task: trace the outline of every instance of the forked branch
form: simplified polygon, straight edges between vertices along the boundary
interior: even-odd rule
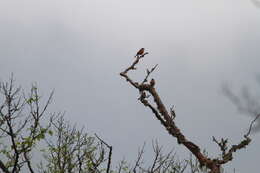
[[[139,83],[135,81],[128,76],[128,72],[132,70],[136,70],[137,65],[144,56],[149,53],[145,53],[137,57],[134,62],[122,72],[120,74],[123,78],[139,91],[140,96],[139,99],[144,106],[149,107],[155,116],[161,123],[163,125],[170,135],[176,138],[178,143],[183,145],[199,160],[200,166],[204,166],[210,170],[209,173],[220,173],[220,169],[221,165],[226,163],[232,159],[232,153],[239,149],[243,148],[250,143],[251,139],[248,137],[250,129],[248,135],[245,135],[245,140],[241,141],[238,145],[233,145],[226,153],[226,142],[222,140],[222,143],[218,143],[219,146],[222,146],[222,153],[223,159],[213,159],[208,157],[202,153],[199,147],[193,142],[188,140],[175,123],[174,119],[176,116],[172,106],[169,113],[155,88],[156,83],[154,79],[152,79],[148,83],[148,78],[155,69],[157,65],[152,68],[151,70],[147,70],[147,74],[144,78],[143,82]],[[154,103],[152,104],[148,99],[147,95],[151,95],[153,99]],[[214,138],[216,143],[218,141]]]

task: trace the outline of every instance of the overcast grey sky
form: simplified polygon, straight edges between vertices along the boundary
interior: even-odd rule
[[[238,90],[245,85],[257,90],[255,75],[260,73],[259,67],[260,59],[260,10],[249,0],[184,0],[180,1],[174,0],[46,0],[22,0],[16,1],[0,0],[0,80],[6,80],[13,71],[17,82],[27,88],[34,82],[38,84],[44,96],[55,87],[55,99],[50,109],[54,111],[66,111],[66,118],[80,126],[85,125],[88,131],[92,133],[96,132],[114,147],[114,155],[117,160],[124,157],[134,160],[138,148],[145,142],[150,143],[152,139],[156,139],[167,148],[176,148],[177,154],[184,158],[189,155],[165,131],[149,110],[145,109],[137,100],[139,93],[120,78],[119,73],[133,61],[133,56],[139,48],[144,47],[150,52],[139,66],[139,71],[132,75],[139,80],[143,78],[145,69],[158,63],[159,67],[153,75],[157,82],[157,87],[162,98],[169,108],[173,103],[176,107],[177,123],[187,136],[202,147],[207,149],[211,156],[217,154],[218,148],[211,140],[212,135],[219,137],[229,137],[230,141],[236,143],[240,141],[248,126],[250,117],[239,114],[235,106],[221,93],[221,85],[227,81],[234,89]],[[231,172],[232,168],[236,168],[236,173],[255,173],[259,172],[260,136],[255,134],[251,145],[246,150],[238,151],[232,163],[226,166],[227,170]]]

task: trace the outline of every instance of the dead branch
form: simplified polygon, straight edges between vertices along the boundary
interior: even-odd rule
[[[245,137],[248,137],[249,136],[251,132],[252,126],[257,119],[259,118],[260,114],[259,114],[255,117],[256,118],[252,120],[250,124],[248,132],[245,134]]]
[[[143,85],[146,81],[147,83],[147,80],[151,73],[155,70],[158,65],[157,63],[151,70],[147,69],[146,72],[147,73],[142,83]]]
[[[225,151],[222,157],[222,160],[219,160],[219,163],[223,164],[229,162],[227,161],[231,161],[233,158],[233,153],[240,149],[245,148],[251,141],[252,140],[248,137],[250,134],[253,123],[259,118],[260,114],[258,114],[255,118],[255,119],[251,121],[248,132],[244,135],[244,137],[245,139],[240,142],[240,143],[236,145],[232,145],[232,146],[226,154]],[[226,152],[227,146],[226,148],[227,143],[227,140],[223,142],[225,142],[225,148],[226,146],[225,150]]]
[[[144,79],[142,83],[140,84],[136,82],[129,77],[127,73],[132,70],[136,70],[136,66],[140,61],[146,54],[141,55],[143,56],[137,56],[136,60],[128,67],[122,72],[119,74],[128,82],[135,88],[139,90],[140,95],[139,99],[144,106],[149,107],[156,117],[166,129],[170,135],[176,138],[178,143],[184,145],[198,160],[201,166],[207,167],[211,171],[208,173],[220,173],[220,169],[221,165],[227,162],[232,159],[232,153],[239,149],[243,148],[250,143],[251,140],[247,137],[240,144],[232,146],[228,153],[224,153],[224,144],[218,143],[219,145],[223,146],[223,156],[223,160],[216,159],[212,159],[203,154],[200,149],[196,144],[191,141],[189,141],[177,126],[174,121],[175,115],[173,108],[168,112],[165,106],[155,88],[156,81],[153,78],[148,84],[147,80],[148,76],[152,73],[157,66],[158,65],[154,66],[151,71],[147,70],[147,74]],[[146,92],[150,94],[153,98],[155,106],[154,106],[148,101],[146,96]]]
[[[213,135],[213,141],[219,146],[221,151],[222,151],[222,155],[223,157],[226,153],[227,147],[228,139],[223,139],[222,137],[220,143]]]

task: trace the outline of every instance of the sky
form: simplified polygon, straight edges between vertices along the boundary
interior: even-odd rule
[[[257,6],[257,0],[216,0],[212,1],[200,0],[159,0],[51,0],[26,0],[12,1],[0,0],[0,81],[6,81],[13,72],[17,83],[27,90],[34,82],[39,86],[43,97],[47,97],[51,90],[55,89],[54,99],[49,111],[61,112],[66,111],[65,117],[72,123],[76,123],[78,127],[85,126],[87,131],[91,134],[96,133],[114,147],[114,162],[127,157],[131,161],[135,160],[138,148],[146,141],[147,145],[147,161],[152,156],[150,149],[152,140],[156,139],[164,146],[166,151],[173,148],[181,158],[187,158],[189,154],[170,136],[166,132],[150,111],[138,102],[138,92],[118,75],[133,62],[135,53],[143,46],[149,53],[138,66],[138,70],[129,75],[140,82],[144,77],[146,68],[150,68],[158,63],[158,67],[152,76],[156,81],[156,88],[165,104],[169,109],[173,104],[177,115],[176,122],[178,126],[189,139],[208,151],[210,156],[216,156],[220,153],[216,145],[212,141],[212,136],[229,138],[233,145],[240,142],[246,132],[252,117],[240,113],[237,109],[223,93],[221,87],[227,83],[237,94],[245,85],[256,97],[260,94],[256,78],[260,72],[259,68],[260,58],[260,10]],[[252,172],[258,173],[260,137],[256,132],[252,137],[253,141],[251,145],[235,154],[233,161],[223,167],[230,172],[236,167],[236,173]]]

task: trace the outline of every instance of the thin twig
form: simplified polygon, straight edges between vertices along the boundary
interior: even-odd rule
[[[144,143],[141,150],[139,150],[137,160],[136,159],[135,165],[133,169],[133,172],[136,173],[137,166],[138,167],[140,167],[140,162],[143,156],[144,152],[145,143]]]
[[[244,136],[247,137],[250,135],[253,123],[259,118],[260,114],[258,114],[255,118],[255,119],[251,121],[249,129],[246,135]]]
[[[96,134],[95,135],[101,142],[102,143],[108,147],[109,149],[109,153],[107,166],[106,173],[109,173],[111,165],[112,153],[112,149],[113,149],[111,145],[109,145]]]
[[[147,73],[142,83],[143,85],[146,81],[147,83],[147,80],[151,73],[155,70],[158,65],[157,63],[151,70],[146,69],[148,70],[146,70]]]

